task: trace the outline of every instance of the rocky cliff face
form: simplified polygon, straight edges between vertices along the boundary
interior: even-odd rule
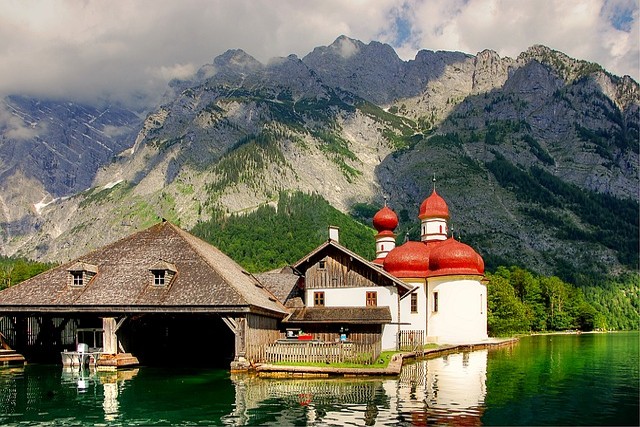
[[[141,120],[133,112],[114,106],[95,107],[71,102],[49,101],[17,96],[5,98],[0,104],[0,222],[2,226],[0,233],[0,254],[12,254],[12,241],[19,246],[22,240],[38,233],[41,223],[40,210],[56,199],[73,195],[92,186],[95,174],[99,167],[111,161],[114,156],[130,146],[131,137],[137,133]]]
[[[433,174],[437,175],[439,192],[449,201],[454,225],[486,257],[527,264],[549,273],[563,256],[620,267],[615,247],[567,238],[547,222],[531,220],[535,212],[546,210],[543,200],[526,195],[525,189],[509,183],[504,171],[538,185],[554,179],[587,194],[606,194],[638,203],[638,83],[629,78],[612,76],[596,65],[573,59],[542,46],[535,46],[515,59],[499,57],[495,52],[483,51],[474,56],[456,52],[420,51],[413,61],[401,61],[390,46],[374,42],[367,44],[341,36],[330,46],[317,48],[301,59],[293,55],[262,64],[240,50],[229,51],[203,67],[191,80],[172,82],[163,105],[148,115],[133,138],[128,132],[136,121],[132,116],[94,130],[96,120],[60,122],[69,142],[83,136],[85,144],[112,129],[122,129],[121,134],[86,151],[76,146],[70,151],[95,158],[100,167],[66,175],[11,174],[14,181],[33,189],[28,195],[3,189],[4,224],[22,223],[21,227],[3,225],[2,251],[49,259],[67,259],[157,221],[160,215],[189,228],[214,212],[242,212],[273,201],[280,190],[299,190],[319,193],[339,209],[348,212],[355,203],[380,204],[385,194],[404,220],[407,232],[412,232],[420,202],[431,192]],[[555,214],[584,232],[594,232],[594,226],[553,195]],[[15,207],[42,202],[29,212]],[[37,159],[38,170],[44,170],[45,157]],[[45,206],[47,202],[60,195],[70,196]]]

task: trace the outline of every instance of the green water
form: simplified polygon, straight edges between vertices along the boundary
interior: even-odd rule
[[[526,337],[512,347],[455,354],[408,364],[398,378],[306,379],[262,379],[246,375],[232,375],[222,370],[141,367],[135,370],[106,373],[66,371],[59,366],[29,365],[23,368],[0,368],[0,425],[320,425],[639,425],[639,334],[633,333],[565,335]]]

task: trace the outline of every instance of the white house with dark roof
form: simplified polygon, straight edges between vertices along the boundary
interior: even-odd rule
[[[283,320],[285,327],[296,328],[309,333],[316,339],[329,342],[346,338],[351,341],[360,342],[371,342],[380,339],[381,349],[395,349],[397,345],[398,333],[403,330],[423,329],[424,320],[411,314],[414,286],[400,280],[359,255],[351,251],[339,243],[338,228],[332,228],[329,239],[314,250],[292,265],[292,271],[274,275],[283,277],[297,275],[299,278],[294,287],[295,292],[289,292],[285,304],[289,309],[290,315]],[[261,280],[268,280],[265,275],[259,275]],[[279,279],[271,278],[270,283],[276,283]]]

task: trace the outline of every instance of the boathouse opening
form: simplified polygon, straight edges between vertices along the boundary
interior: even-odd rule
[[[125,322],[118,332],[118,336],[127,352],[134,354],[139,360],[141,365],[158,366],[174,365],[228,368],[234,356],[235,335],[217,314],[154,314],[135,315]]]
[[[189,366],[228,368],[235,355],[235,336],[219,315],[214,313],[198,314],[166,314],[153,313],[127,316],[116,333],[121,351],[131,353],[137,357],[141,365],[154,366],[180,365]],[[79,340],[91,340],[89,347],[100,344],[103,337],[100,333],[103,324],[102,318],[95,315],[55,315],[0,317],[0,331],[9,346],[25,356],[29,362],[57,364],[61,363],[61,352],[75,350]],[[87,331],[94,331],[93,337]]]

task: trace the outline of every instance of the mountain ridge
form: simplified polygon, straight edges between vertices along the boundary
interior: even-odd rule
[[[561,255],[585,249],[580,241],[557,238],[558,231],[544,224],[536,226],[524,212],[545,208],[522,198],[521,194],[497,178],[498,168],[508,167],[537,183],[534,166],[587,193],[603,192],[638,202],[638,153],[633,141],[638,139],[638,84],[630,78],[613,76],[596,64],[576,60],[544,46],[533,46],[513,60],[487,50],[474,54],[420,50],[413,61],[401,61],[390,46],[375,42],[367,44],[342,36],[328,46],[316,48],[301,59],[294,55],[261,63],[242,50],[229,50],[201,68],[191,80],[172,81],[162,106],[148,114],[129,146],[97,170],[90,189],[26,214],[2,238],[2,251],[46,259],[74,257],[95,245],[153,222],[160,216],[175,220],[189,229],[218,209],[228,213],[248,211],[276,200],[280,191],[316,192],[345,213],[358,203],[381,204],[384,194],[398,212],[405,212],[407,230],[414,226],[418,205],[428,194],[434,172],[438,178],[438,187],[449,203],[456,223],[484,255],[533,265],[541,272],[553,271]],[[595,258],[600,269],[615,271],[622,268],[614,249],[590,241],[584,259]],[[580,229],[595,233],[596,225],[584,223],[571,209],[560,207],[556,215],[570,219]]]

